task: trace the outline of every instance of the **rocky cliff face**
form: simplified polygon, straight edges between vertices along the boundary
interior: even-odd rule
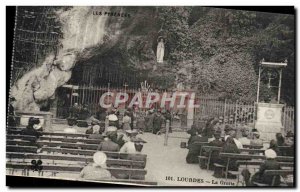
[[[42,62],[37,63],[38,68],[33,68],[30,72],[21,77],[12,89],[12,94],[17,100],[16,108],[20,110],[38,110],[42,102],[53,97],[56,88],[68,82],[69,78],[75,78],[77,74],[71,74],[73,68],[95,60],[95,65],[99,65],[99,59],[107,60],[108,57],[110,64],[119,63],[127,69],[144,73],[149,82],[161,89],[172,89],[178,87],[182,87],[186,89],[194,89],[202,93],[210,93],[233,99],[240,99],[250,101],[256,96],[256,81],[257,55],[253,54],[257,36],[259,30],[252,30],[255,26],[257,15],[252,12],[240,12],[233,10],[226,10],[210,8],[188,7],[66,7],[53,9],[62,35],[59,39],[58,53],[54,59],[53,53],[49,53]],[[159,65],[156,61],[157,38],[162,35],[165,39],[165,61]],[[127,17],[120,17],[117,13],[126,13]],[[66,66],[61,67],[54,63],[59,63]],[[65,57],[66,52],[71,54]],[[105,14],[106,12],[112,15]]]

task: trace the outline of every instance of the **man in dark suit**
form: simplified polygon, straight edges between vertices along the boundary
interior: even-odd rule
[[[190,140],[190,145],[188,145],[189,152],[188,153],[186,157],[186,162],[190,164],[193,163],[198,163],[198,157],[200,154],[200,152],[202,145],[196,143],[203,142],[208,142],[208,137],[206,136],[202,136],[200,130],[199,131],[194,137],[193,135],[191,139]]]
[[[214,140],[209,143],[210,146],[221,147],[221,149],[224,145],[224,142],[220,140],[221,135],[221,131],[216,131],[214,134]],[[220,151],[216,150],[215,150],[213,151],[212,151],[211,155],[210,164],[210,168],[213,169],[214,169],[214,163],[220,163],[218,164],[222,163],[219,161],[219,155]]]
[[[106,137],[105,139],[104,137],[104,141],[102,141],[99,145],[97,150],[100,151],[104,151],[119,152],[120,148],[119,145],[112,141],[111,135],[109,133]]]

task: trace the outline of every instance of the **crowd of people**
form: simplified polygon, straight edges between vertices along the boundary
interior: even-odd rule
[[[201,145],[196,144],[202,142],[208,142],[210,146],[220,147],[222,151],[212,151],[209,168],[215,171],[214,174],[215,177],[224,177],[221,170],[214,166],[216,164],[226,165],[227,160],[223,158],[219,158],[219,152],[228,153],[241,153],[242,146],[250,146],[253,148],[263,148],[264,146],[263,140],[260,139],[260,134],[257,129],[252,129],[243,124],[236,128],[227,124],[221,124],[221,121],[215,118],[210,118],[204,128],[195,126],[197,125],[192,125],[191,129],[187,131],[190,136],[187,147],[189,151],[186,157],[186,163],[199,163],[198,156],[200,155]],[[276,139],[270,141],[269,146],[264,153],[266,160],[261,166],[258,173],[254,174],[248,184],[258,181],[271,184],[269,179],[264,180],[263,173],[266,170],[275,169],[280,169],[278,162],[275,161],[276,156],[294,156],[294,136],[292,132],[287,132],[285,138],[282,133],[276,133]],[[234,171],[239,170],[234,159],[230,161],[229,170]],[[200,161],[201,168],[206,168],[204,161]],[[278,146],[287,146],[286,150],[280,150]],[[236,176],[229,173],[228,177],[236,178]],[[204,155],[209,155],[204,150]]]

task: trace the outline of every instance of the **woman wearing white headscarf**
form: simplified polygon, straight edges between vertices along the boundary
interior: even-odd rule
[[[95,161],[91,164],[90,164],[83,168],[80,174],[80,178],[86,179],[89,180],[97,180],[110,179],[112,178],[111,174],[108,170],[104,169],[106,168],[106,163],[107,157],[105,153],[98,151],[93,156],[93,161]]]

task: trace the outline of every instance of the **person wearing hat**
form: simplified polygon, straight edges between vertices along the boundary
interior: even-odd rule
[[[105,153],[99,151],[93,154],[93,163],[88,165],[81,170],[79,177],[81,178],[89,180],[99,180],[108,179],[112,179],[112,176],[110,172],[106,169],[105,170],[106,166],[107,157]]]
[[[260,138],[260,134],[257,129],[253,129],[252,131],[252,135],[253,137],[251,141],[250,140],[250,145],[253,146],[263,146],[263,142]]]
[[[279,170],[281,169],[280,165],[277,161],[276,159],[277,155],[275,151],[272,149],[268,149],[264,152],[266,159],[261,165],[258,172],[257,172],[252,176],[251,181],[252,185],[254,185],[254,182],[267,184],[271,186],[273,179],[273,177],[263,175],[266,170]],[[279,186],[280,184],[280,176],[278,175],[279,176],[275,176],[275,179],[274,186]]]
[[[242,130],[241,128],[242,137],[238,139],[241,144],[244,145],[250,145],[250,141],[252,141],[248,138],[249,134],[249,130],[245,128],[243,128]]]
[[[112,141],[113,140],[115,135],[114,134],[113,132],[107,132],[105,136],[104,135],[104,140],[100,143],[97,149],[99,151],[105,151],[118,152],[120,149],[118,144]]]
[[[116,126],[114,127],[119,128],[119,120],[117,116],[114,112],[111,112],[108,116],[108,122],[109,120],[108,125],[111,126]]]

